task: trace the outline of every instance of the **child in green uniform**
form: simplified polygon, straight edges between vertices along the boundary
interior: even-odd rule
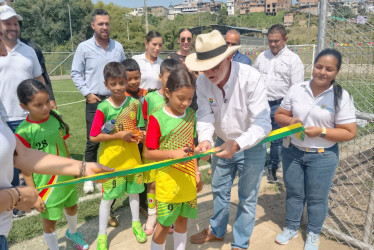
[[[195,114],[192,108],[188,108],[194,98],[195,84],[189,72],[183,69],[179,69],[170,73],[165,89],[166,105],[161,109],[152,114],[149,118],[147,134],[145,146],[145,158],[152,160],[159,161],[172,158],[174,159],[188,156],[193,154],[196,121]],[[202,189],[202,185],[196,159],[183,163],[175,164],[156,170],[156,183],[157,217],[158,223],[153,235],[151,247],[152,250],[163,249],[168,231],[171,225],[174,224],[174,249],[185,249],[187,234],[187,224],[188,218],[197,218],[197,193]]]
[[[167,59],[162,62],[160,69],[160,73],[159,78],[162,83],[161,89],[148,93],[145,98],[143,105],[143,116],[145,120],[152,114],[165,106],[165,99],[164,94],[166,83],[171,72],[182,68],[183,66],[181,62],[174,59]],[[147,183],[147,191],[148,213],[148,218],[146,223],[143,228],[147,235],[152,235],[157,222],[156,210],[155,197],[155,169],[144,173],[144,182]],[[152,162],[146,159],[144,161],[146,163]]]
[[[140,154],[137,145],[143,136],[137,129],[144,127],[144,120],[141,111],[141,106],[140,101],[125,95],[127,83],[126,78],[126,70],[125,66],[117,62],[111,62],[106,65],[104,69],[104,75],[105,85],[111,92],[111,96],[103,102],[99,104],[92,125],[90,135],[90,140],[94,142],[100,142],[99,155],[99,163],[117,169],[131,169],[141,164]],[[129,200],[132,217],[132,225],[133,231],[138,242],[142,243],[146,242],[147,237],[142,228],[139,218],[139,193],[144,191],[143,175],[143,173],[119,177],[109,180],[102,185],[103,189],[103,195],[100,206],[99,213],[99,232],[97,240],[97,250],[107,249],[107,238],[106,231],[110,212],[110,208],[113,200],[122,196],[127,192],[129,196]],[[114,130],[108,134],[100,132],[102,127],[107,121],[115,120]]]
[[[51,109],[48,92],[44,84],[34,79],[31,79],[21,82],[17,89],[17,93],[21,107],[30,113],[27,117],[16,129],[16,135],[26,147],[40,150],[52,154],[65,157],[70,157],[65,141],[69,136],[69,127],[63,121],[59,113]],[[66,232],[66,237],[74,242],[78,249],[87,249],[89,247],[83,239],[81,234],[77,233],[77,206],[78,198],[75,184],[66,186],[49,188],[40,191],[38,199],[35,205],[36,210],[40,212],[43,220],[44,237],[50,250],[58,250],[58,239],[55,231],[56,221],[62,218],[63,210],[65,209],[65,214],[68,224],[68,228]],[[24,178],[27,185],[32,187],[45,185],[70,180],[74,178],[73,176],[65,176],[34,174],[24,172]]]

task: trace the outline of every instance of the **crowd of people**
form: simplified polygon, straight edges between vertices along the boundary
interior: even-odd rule
[[[12,210],[30,211],[33,207],[41,213],[45,241],[51,250],[58,249],[58,239],[55,231],[56,221],[62,218],[64,211],[69,227],[64,235],[80,249],[89,249],[83,235],[77,232],[77,192],[75,186],[65,186],[37,191],[35,187],[120,168],[131,169],[148,162],[182,158],[215,148],[216,152],[211,160],[212,189],[214,210],[209,222],[210,227],[189,237],[192,244],[202,244],[214,241],[224,241],[229,218],[231,189],[237,173],[239,202],[233,227],[232,249],[247,249],[254,226],[258,193],[264,167],[268,169],[268,183],[278,182],[277,171],[281,161],[286,192],[286,225],[274,241],[284,245],[297,236],[305,203],[309,213],[304,250],[317,250],[319,243],[319,235],[328,209],[328,195],[338,161],[338,142],[351,140],[356,134],[355,110],[352,98],[336,81],[342,62],[342,55],[335,49],[325,49],[317,55],[313,67],[312,80],[304,82],[304,68],[301,59],[287,48],[287,34],[283,25],[276,24],[269,28],[267,36],[269,49],[260,54],[252,66],[251,60],[240,52],[240,32],[231,29],[224,36],[217,30],[194,37],[190,30],[182,28],[177,39],[181,48],[164,60],[159,57],[163,44],[162,34],[151,30],[145,37],[145,53],[127,59],[122,45],[110,37],[110,16],[104,9],[97,9],[92,13],[91,25],[94,35],[78,45],[71,68],[71,77],[77,88],[86,99],[86,117],[87,139],[84,162],[71,159],[65,141],[69,136],[69,128],[58,111],[42,57],[38,58],[33,48],[20,40],[20,23],[24,20],[9,5],[1,5],[0,10],[0,129],[0,158],[3,174],[0,178],[0,196],[2,202],[0,212],[0,249],[8,249],[6,238],[12,225]],[[84,185],[84,192],[89,193],[98,187],[103,191],[98,213],[99,217],[97,250],[108,249],[107,226],[117,226],[118,222],[111,208],[116,199],[128,193],[134,237],[141,244],[152,236],[151,250],[164,250],[167,235],[173,233],[174,250],[186,249],[188,218],[198,218],[197,193],[202,190],[201,172],[195,159],[142,173],[116,177],[105,181],[100,185],[87,181]],[[267,145],[260,143],[271,130],[301,122],[306,131],[270,143],[270,160],[266,161]],[[26,186],[12,180],[20,174],[14,169],[21,169]],[[142,226],[140,222],[140,210],[147,214],[147,222]],[[191,50],[195,41],[195,53]]]

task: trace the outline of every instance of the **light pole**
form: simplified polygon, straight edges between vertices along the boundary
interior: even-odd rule
[[[72,51],[74,51],[73,42],[72,27],[71,20],[70,5],[68,2],[68,7],[69,21],[70,27],[71,41],[71,45]]]
[[[127,38],[129,42],[129,26],[128,21],[129,23],[129,18],[130,18],[128,14],[125,14],[125,18],[127,26]]]
[[[144,0],[145,15],[145,19],[146,29],[146,34],[148,34],[148,15],[147,4],[147,0]]]

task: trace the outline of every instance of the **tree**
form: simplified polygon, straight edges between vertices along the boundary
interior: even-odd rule
[[[349,19],[355,17],[355,16],[351,8],[347,6],[342,6],[344,7],[336,8],[335,7],[334,12],[333,16],[337,17],[341,17],[347,19]]]

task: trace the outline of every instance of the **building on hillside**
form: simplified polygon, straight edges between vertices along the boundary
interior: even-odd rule
[[[294,18],[292,17],[294,17],[293,13],[285,13],[284,18],[284,24],[282,24],[286,27],[290,27],[292,26],[294,22]]]
[[[318,0],[299,0],[299,5],[298,7],[300,12],[305,13],[309,13],[313,15],[318,15]]]
[[[233,0],[227,0],[227,11],[228,15],[235,15],[235,1]]]
[[[357,16],[356,19],[356,23],[359,24],[366,24],[368,20],[368,17],[366,16]]]
[[[260,12],[264,13],[265,11],[265,0],[241,0],[239,12],[242,15],[246,15],[249,13],[253,13]]]
[[[129,14],[133,16],[143,16],[144,12],[144,8],[140,7],[142,8],[134,8],[133,11],[132,10]]]
[[[151,8],[151,14],[155,16],[162,17],[166,16],[168,13],[168,9],[163,6],[154,6],[152,7]]]

